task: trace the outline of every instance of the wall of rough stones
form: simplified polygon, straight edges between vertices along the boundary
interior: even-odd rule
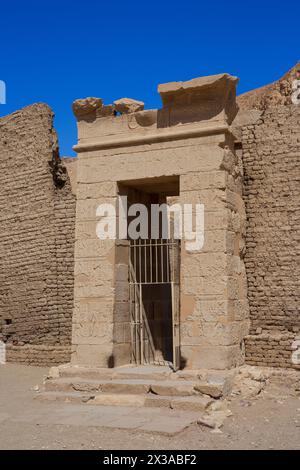
[[[66,170],[59,157],[56,135],[53,129],[53,114],[49,107],[43,104],[35,104],[0,119],[0,339],[6,343],[7,361],[44,365],[66,362],[70,359],[71,325],[73,302],[73,287],[75,211],[75,197],[72,193],[69,179]]]
[[[243,126],[242,137],[244,172],[244,194],[247,216],[247,226],[245,262],[247,274],[251,325],[250,335],[246,337],[246,362],[253,365],[289,367],[297,367],[292,362],[292,344],[300,334],[299,298],[300,290],[299,230],[300,222],[300,200],[299,195],[300,173],[300,106],[292,105],[266,108],[256,123]]]

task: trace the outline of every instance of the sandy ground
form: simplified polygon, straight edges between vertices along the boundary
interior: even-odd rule
[[[34,399],[37,393],[36,385],[41,384],[47,369],[7,364],[0,367],[0,449],[103,449],[107,450],[122,449],[142,449],[146,450],[157,449],[184,449],[300,449],[300,397],[285,382],[268,385],[264,391],[254,399],[235,398],[228,405],[234,415],[227,419],[220,433],[213,432],[208,428],[194,424],[180,433],[172,437],[159,434],[116,429],[110,429],[99,426],[91,426],[78,420],[77,424],[47,424],[47,416],[59,415],[64,408],[72,405],[57,403],[46,404]],[[43,413],[43,422],[35,418]]]

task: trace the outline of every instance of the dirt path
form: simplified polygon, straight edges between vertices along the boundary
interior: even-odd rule
[[[228,405],[234,415],[227,419],[220,433],[213,432],[208,428],[197,425],[193,425],[176,436],[168,437],[163,435],[91,426],[79,420],[75,425],[48,424],[46,419],[56,413],[58,417],[63,408],[71,405],[57,403],[45,404],[33,399],[37,392],[34,387],[41,382],[48,369],[8,364],[0,367],[0,449],[146,449],[293,449],[300,449],[300,398],[283,383],[270,384],[256,399],[247,399],[235,398]],[[43,421],[37,420],[35,416],[43,416]]]

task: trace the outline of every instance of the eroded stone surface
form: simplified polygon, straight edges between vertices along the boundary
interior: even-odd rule
[[[299,62],[291,69],[279,80],[273,83],[240,95],[237,99],[238,104],[241,109],[246,110],[254,109],[262,110],[283,105],[286,106],[292,104],[293,82],[295,80],[300,80],[300,62]]]
[[[121,113],[128,114],[143,110],[144,108],[144,103],[140,101],[128,98],[122,98],[113,102],[116,111]]]
[[[151,391],[156,394],[158,395],[177,396],[186,396],[193,395],[196,393],[194,387],[194,383],[179,383],[175,381],[171,383],[165,382],[161,382],[151,383]]]
[[[80,118],[81,117],[89,114],[95,112],[97,110],[102,108],[102,99],[93,97],[89,97],[84,99],[79,99],[73,102],[73,111],[76,117]]]
[[[97,394],[93,399],[89,400],[88,404],[92,405],[115,406],[132,406],[137,407],[144,406],[146,398],[144,395],[125,394],[111,393],[104,393],[100,394]]]
[[[206,410],[213,401],[211,398],[203,396],[192,396],[190,397],[182,397],[171,400],[170,405],[172,409],[176,410],[195,411],[195,412],[202,411]]]

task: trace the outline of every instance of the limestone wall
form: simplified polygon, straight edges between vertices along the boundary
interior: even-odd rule
[[[70,359],[71,323],[73,301],[73,261],[75,214],[75,197],[72,193],[68,176],[59,158],[55,132],[52,126],[53,115],[49,107],[43,104],[35,104],[0,119],[0,309],[0,339],[7,343],[7,360],[42,365],[65,362]]]
[[[300,106],[291,105],[281,106],[265,109],[255,124],[245,125],[242,130],[243,159],[245,176],[245,198],[247,217],[246,255],[245,260],[248,282],[248,296],[250,307],[251,329],[246,339],[246,362],[254,365],[296,367],[291,362],[293,341],[299,336],[300,330],[299,301],[300,288],[299,235],[300,207],[299,187],[300,175]]]

